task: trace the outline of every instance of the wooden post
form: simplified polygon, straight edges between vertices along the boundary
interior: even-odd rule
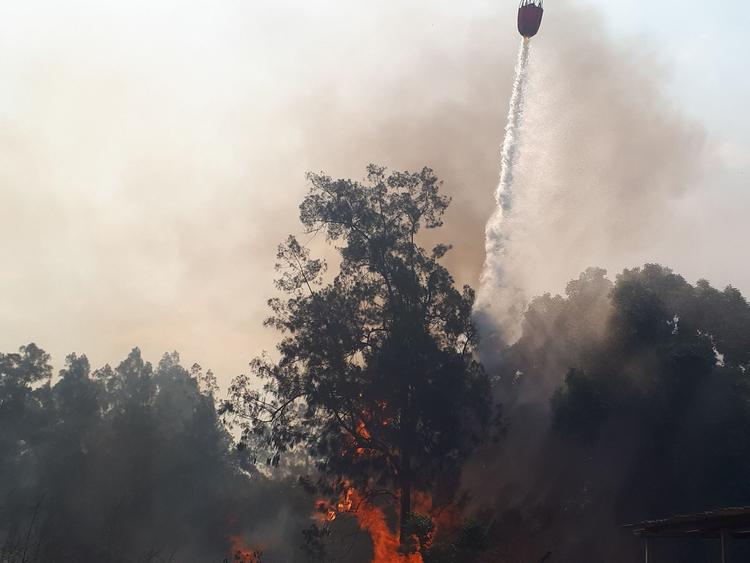
[[[653,563],[653,561],[651,553],[651,538],[645,537],[644,541],[645,563]]]
[[[731,534],[726,530],[722,530],[720,538],[721,540],[721,563],[731,563]]]

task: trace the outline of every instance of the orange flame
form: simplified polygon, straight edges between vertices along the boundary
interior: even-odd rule
[[[368,409],[364,409],[363,418],[357,421],[353,434],[350,438],[350,442],[355,445],[355,452],[357,456],[362,456],[367,454],[369,448],[361,444],[368,444],[372,439],[372,435],[368,427],[370,424],[370,428],[379,426],[386,427],[391,423],[391,419],[386,415],[387,403],[383,401],[379,401],[374,412]]]
[[[399,551],[400,544],[398,534],[392,531],[388,525],[384,514],[382,510],[370,503],[362,502],[357,493],[352,490],[352,502],[358,506],[355,514],[361,529],[367,531],[370,535],[373,546],[373,558],[371,563],[424,563],[421,554],[404,554]]]
[[[405,554],[400,551],[400,544],[398,533],[391,530],[382,509],[369,502],[364,501],[355,489],[345,484],[345,489],[335,506],[323,500],[316,501],[316,520],[323,522],[331,522],[335,520],[338,514],[345,513],[353,514],[357,520],[360,528],[369,534],[373,545],[373,558],[371,563],[424,563],[421,554]]]
[[[364,421],[359,420],[356,431],[358,436],[367,442],[371,439],[371,435],[367,429]],[[357,455],[362,456],[365,452],[365,448],[361,447],[356,447],[355,451]]]
[[[360,529],[367,532],[370,536],[373,546],[373,558],[371,563],[424,563],[421,554],[406,554],[402,552],[398,533],[391,530],[382,509],[370,502],[365,502],[357,491],[345,483],[343,492],[335,505],[325,500],[317,500],[314,518],[322,523],[328,523],[334,521],[340,513],[351,513],[356,517]],[[390,421],[385,415],[388,403],[382,402],[377,405],[378,412],[376,417],[366,411],[363,418],[357,421],[356,428],[348,441],[349,446],[354,447],[354,451],[357,456],[364,456],[371,455],[366,444],[372,440],[372,435],[367,426],[366,420],[377,428],[378,423],[385,427],[389,425]]]
[[[334,507],[326,499],[318,499],[315,503],[315,511],[313,518],[320,523],[331,522],[336,520],[339,511],[338,506]]]
[[[231,545],[230,549],[231,561],[238,563],[260,563],[262,552],[256,549],[247,547],[242,537],[238,535],[228,536]]]
[[[414,506],[414,510],[419,513],[429,515],[432,520],[434,528],[432,535],[433,537],[441,532],[449,532],[454,531],[460,527],[462,519],[460,510],[455,505],[441,506],[436,506],[430,494],[425,492],[414,491],[412,495]]]

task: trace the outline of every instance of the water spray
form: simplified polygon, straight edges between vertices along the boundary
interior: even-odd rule
[[[530,40],[538,31],[541,24],[543,13],[542,0],[523,0],[519,8],[518,17],[518,29],[523,38],[519,49],[515,67],[515,74],[501,152],[499,181],[495,192],[496,208],[486,226],[485,233],[486,237],[485,244],[486,258],[480,281],[480,286],[476,306],[476,315],[478,323],[485,336],[507,340],[507,335],[498,335],[499,327],[505,325],[509,319],[518,318],[521,313],[523,299],[518,290],[508,286],[504,279],[503,270],[506,256],[507,230],[504,224],[507,216],[512,212],[514,169],[517,161],[521,127],[523,118],[530,56]]]

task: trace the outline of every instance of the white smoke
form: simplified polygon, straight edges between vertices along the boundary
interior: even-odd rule
[[[519,49],[515,70],[515,75],[501,152],[500,179],[495,193],[496,209],[487,223],[485,237],[486,255],[484,267],[481,276],[476,308],[476,315],[484,336],[492,341],[514,339],[514,319],[519,319],[525,304],[525,298],[522,290],[509,283],[504,274],[504,265],[509,233],[505,223],[513,208],[514,168],[517,162],[520,139],[520,130],[523,117],[527,87],[530,52],[530,41],[524,37]]]
[[[382,2],[316,0],[303,4],[289,0],[246,2],[144,2],[2,2],[0,25],[2,88],[0,92],[0,199],[2,207],[0,258],[5,266],[0,284],[0,350],[9,351],[34,340],[49,350],[58,366],[69,351],[85,351],[96,366],[123,356],[136,344],[153,359],[166,350],[184,350],[186,362],[213,367],[222,383],[244,370],[248,359],[275,344],[277,335],[261,325],[273,286],[275,245],[299,228],[297,206],[307,189],[303,174],[310,170],[358,180],[370,161],[403,171],[433,166],[452,199],[443,228],[425,232],[424,244],[449,243],[455,248],[443,260],[459,284],[477,285],[485,258],[485,226],[493,211],[499,152],[518,43],[516,34],[498,32],[512,27],[518,5],[483,0]],[[702,169],[708,164],[702,127],[688,119],[664,92],[670,81],[649,41],[613,42],[598,7],[573,0],[559,0],[545,14],[543,33],[533,39],[521,140],[514,169],[513,209],[504,216],[503,282],[529,297],[562,290],[588,266],[602,266],[614,273],[650,260],[667,264],[694,280],[702,276],[719,285],[731,283],[750,293],[750,270],[737,260],[735,241],[750,237],[738,183],[730,188],[711,169],[710,184],[702,181]],[[498,292],[482,293],[501,303]],[[734,158],[738,181],[742,160]]]

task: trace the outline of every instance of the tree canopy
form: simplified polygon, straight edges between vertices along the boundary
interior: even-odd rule
[[[272,528],[279,511],[292,504],[291,488],[281,483],[273,484],[247,471],[253,469],[230,451],[231,438],[217,416],[213,394],[215,379],[196,365],[190,371],[180,366],[177,354],[166,354],[156,367],[145,361],[135,348],[121,364],[92,371],[86,356],[70,355],[58,376],[53,381],[49,355],[31,343],[15,353],[0,354],[0,561],[11,563],[50,561],[107,561],[114,562],[219,561],[232,555],[233,537],[263,535],[264,546],[273,546],[274,536],[266,528]],[[292,561],[299,552],[296,546],[275,549],[282,560]],[[278,537],[280,546],[288,543],[287,537]],[[299,509],[299,523],[308,520]]]
[[[268,460],[275,465],[284,453],[302,448],[312,456],[334,495],[352,486],[368,502],[380,494],[398,500],[402,537],[412,508],[412,490],[429,491],[437,478],[457,473],[458,464],[482,436],[491,412],[488,378],[473,356],[478,337],[471,316],[474,294],[470,288],[456,289],[450,273],[439,262],[450,247],[441,244],[428,251],[419,245],[419,230],[440,228],[449,199],[439,194],[440,183],[430,168],[415,172],[390,172],[371,164],[364,182],[332,178],[323,174],[309,174],[310,189],[299,209],[306,236],[322,235],[340,256],[335,275],[326,277],[327,263],[311,257],[309,251],[292,236],[278,248],[278,288],[285,296],[269,300],[272,315],[265,323],[282,333],[277,360],[261,357],[252,362],[253,373],[265,382],[260,391],[251,377],[236,378],[230,390],[231,402],[226,408],[245,420],[244,437],[256,446],[270,449]]]
[[[622,272],[612,280],[603,269],[591,268],[567,285],[564,294],[533,298],[526,311],[520,340],[497,350],[492,380],[477,361],[478,334],[472,321],[473,291],[459,288],[441,261],[450,246],[421,247],[425,229],[438,229],[449,203],[432,171],[392,172],[370,165],[362,182],[310,174],[310,189],[299,209],[306,245],[292,235],[277,250],[277,289],[266,324],[280,334],[277,352],[254,359],[250,374],[235,378],[218,410],[216,379],[197,365],[185,370],[175,352],[151,366],[136,348],[118,365],[93,370],[85,356],[71,354],[55,377],[49,355],[33,343],[0,356],[0,561],[10,563],[46,561],[189,561],[230,560],[257,563],[261,547],[265,562],[330,561],[324,548],[338,541],[340,560],[415,563],[509,563],[521,560],[626,563],[639,557],[640,546],[622,524],[721,507],[750,505],[750,306],[737,288],[716,289],[703,279],[693,285],[664,266],[652,264]],[[657,556],[666,563],[703,563],[717,546],[699,541],[665,547]],[[307,248],[316,237],[338,260],[331,267]],[[499,440],[485,440],[500,416],[496,404],[503,405]],[[749,560],[750,546],[737,542],[735,558]],[[241,436],[223,425],[238,420]]]
[[[737,288],[717,290],[704,279],[693,285],[664,266],[650,265],[624,271],[612,283],[601,269],[590,269],[568,285],[565,296],[544,295],[534,300],[528,309],[521,339],[505,350],[497,391],[506,405],[510,431],[502,449],[486,456],[507,468],[500,482],[514,489],[513,501],[504,492],[495,499],[498,513],[491,534],[496,544],[515,556],[542,556],[523,552],[531,543],[554,551],[554,560],[623,562],[635,560],[640,546],[621,526],[627,523],[730,506],[750,505],[750,443],[750,388],[747,371],[750,366],[750,307]],[[659,552],[660,561],[704,562],[713,545],[697,542],[672,546]]]

